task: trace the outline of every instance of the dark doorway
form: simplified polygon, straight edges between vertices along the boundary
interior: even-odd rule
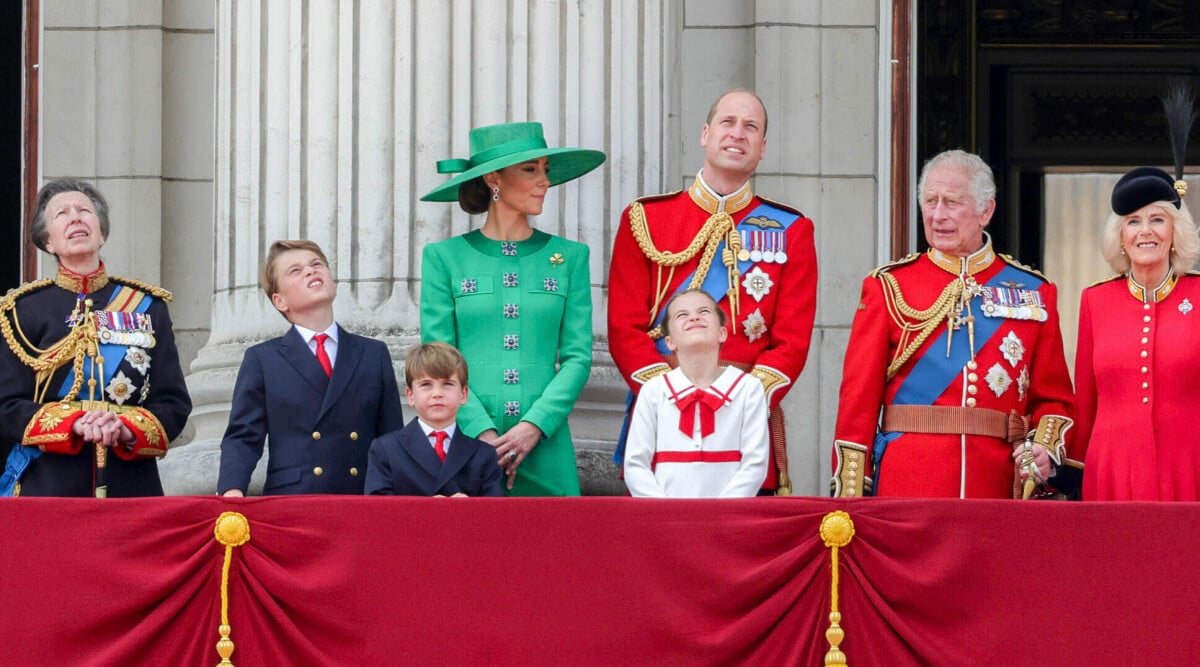
[[[1177,0],[922,0],[917,3],[917,164],[945,149],[962,148],[979,153],[993,168],[998,186],[997,209],[990,227],[996,248],[1040,268],[1044,249],[1043,176],[1048,166],[1122,168],[1145,164],[1167,166],[1172,160],[1160,100],[1171,79],[1190,80],[1193,90],[1200,91],[1200,2]],[[1200,125],[1192,128],[1188,165],[1200,165]]]
[[[22,221],[23,187],[22,174],[23,152],[23,87],[24,3],[17,2],[0,3],[0,293],[21,284],[22,253],[25,242]]]

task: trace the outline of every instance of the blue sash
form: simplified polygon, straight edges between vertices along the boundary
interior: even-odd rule
[[[960,340],[953,344],[948,357],[944,352],[951,329],[947,326],[935,340],[926,348],[926,352],[914,365],[902,382],[894,398],[894,405],[930,405],[949,388],[950,384],[959,376],[971,357],[966,331],[960,331],[955,334]],[[975,318],[975,337],[980,350],[998,331],[1006,318],[983,316],[982,297],[976,296],[971,299],[971,311],[982,315]],[[1007,264],[999,273],[985,284],[990,287],[998,287],[1007,282],[1023,282],[1027,289],[1037,290],[1045,283],[1034,275]],[[881,432],[876,435],[872,452],[875,489],[879,488],[880,463],[888,444],[900,436],[902,432]]]
[[[44,453],[38,447],[24,446],[18,442],[11,450],[7,458],[3,472],[0,476],[0,497],[13,497],[16,484],[30,464]],[[100,355],[104,360],[104,375],[98,386],[102,392],[115,373],[124,356],[127,346],[114,344],[102,343],[98,345]],[[61,400],[67,395],[74,382],[75,374],[74,368],[70,368],[64,381],[55,398]],[[133,312],[146,313],[154,299],[147,293]],[[85,383],[93,371],[93,366],[85,364]],[[112,294],[108,305],[122,290],[118,288]]]
[[[798,214],[780,209],[762,200],[758,206],[748,213],[735,228],[739,231],[759,229],[759,225],[747,223],[751,219],[764,218],[779,223],[774,229],[781,230],[786,234],[787,229],[800,217]],[[711,296],[718,303],[728,295],[729,281],[728,271],[715,271],[710,268],[700,288]],[[687,290],[696,272],[692,271],[680,283],[673,295]],[[727,243],[723,239],[717,247],[712,260],[714,265],[718,263]],[[755,262],[747,260],[737,262],[738,270],[743,276]],[[665,355],[671,352],[666,346],[665,337],[655,341],[659,353]],[[665,309],[656,315],[655,326],[660,325],[666,314]]]

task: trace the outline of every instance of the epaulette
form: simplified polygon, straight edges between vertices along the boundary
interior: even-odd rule
[[[130,286],[141,290],[149,294],[166,302],[170,302],[173,298],[173,294],[169,291],[141,280],[109,275],[110,280]]]
[[[1040,278],[1047,283],[1052,282],[1043,273],[1027,265],[1021,263],[1011,256],[1005,254],[997,253],[997,256],[1009,264],[1017,268],[1032,274]]]
[[[766,202],[775,207],[791,213],[793,213],[801,217],[807,217],[800,211],[788,205],[762,196],[756,194],[762,201]]]
[[[10,289],[0,301],[0,310],[9,310],[13,308],[14,304],[17,299],[30,293],[49,286],[54,283],[53,279],[47,278],[43,278],[38,280],[32,281],[15,288]]]
[[[1116,274],[1097,281],[1087,286],[1090,288],[1118,279],[1126,277],[1122,274]]]
[[[633,201],[637,203],[645,203],[673,197],[685,191],[681,190],[677,190],[672,192],[641,196]]]
[[[897,267],[909,264],[919,259],[922,253],[914,252],[902,258],[877,267],[867,275],[872,278],[878,278],[880,274]]]

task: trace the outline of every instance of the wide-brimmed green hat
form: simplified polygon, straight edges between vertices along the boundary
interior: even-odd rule
[[[476,128],[470,131],[470,159],[452,159],[437,161],[437,173],[455,173],[459,174],[421,197],[422,201],[452,202],[458,200],[458,192],[461,185],[479,176],[516,164],[544,157],[548,158],[548,178],[552,186],[578,178],[602,164],[606,158],[602,151],[574,148],[547,148],[541,123],[526,122],[493,125]]]

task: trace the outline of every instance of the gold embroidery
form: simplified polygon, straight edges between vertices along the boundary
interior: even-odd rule
[[[791,383],[790,379],[782,373],[772,368],[763,366],[755,366],[749,373],[756,378],[762,383],[766,397],[769,401],[774,391]]]
[[[55,415],[48,413],[44,413],[38,421],[39,429],[44,432],[53,430],[59,426],[62,423],[63,419]]]

